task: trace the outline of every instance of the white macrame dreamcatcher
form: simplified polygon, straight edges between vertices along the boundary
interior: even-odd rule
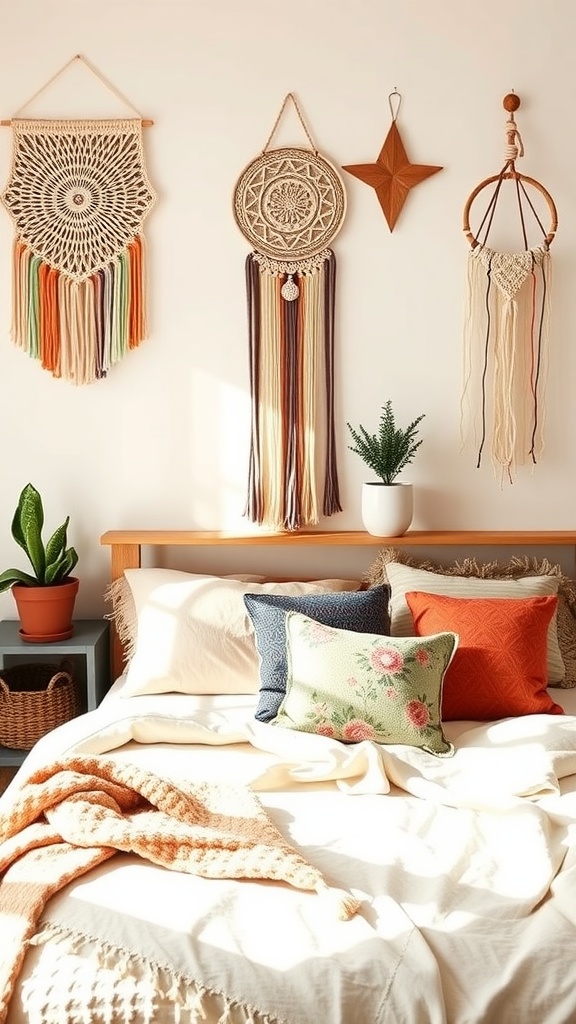
[[[550,245],[554,238],[558,222],[556,208],[551,196],[538,181],[516,171],[515,160],[525,154],[513,114],[520,105],[520,97],[510,92],[502,103],[507,113],[505,163],[500,173],[481,182],[469,196],[464,210],[463,229],[471,247],[468,259],[465,327],[464,332],[464,375],[461,410],[462,446],[474,445],[478,469],[487,448],[497,475],[512,482],[517,467],[538,462],[544,447],[545,393],[549,344],[551,285]],[[514,189],[514,205],[519,215],[524,249],[520,252],[502,252],[490,247],[488,241],[498,201],[502,199],[504,182],[512,182]],[[470,209],[480,192],[493,184],[493,192],[478,229],[474,234],[470,227]],[[539,234],[537,244],[530,244],[529,226]],[[552,219],[548,229],[543,225],[544,214]]]
[[[157,198],[145,171],[142,137],[142,117],[119,119],[26,119],[20,113],[9,121],[13,134],[13,151],[10,178],[1,198],[14,223],[12,336],[15,343],[54,375],[80,385],[105,377],[109,369],[147,336],[145,248],[143,223]],[[72,60],[86,61],[77,54]]]
[[[320,514],[328,516],[340,510],[334,431],[334,320],[336,261],[330,245],[342,225],[346,209],[346,196],[343,182],[333,166],[317,151],[293,94],[286,96],[263,152],[245,168],[235,186],[233,202],[236,223],[253,248],[245,263],[249,329],[250,381],[252,412],[248,495],[245,515],[252,521],[276,530],[293,530],[318,522]],[[311,148],[269,148],[288,101],[292,101]]]

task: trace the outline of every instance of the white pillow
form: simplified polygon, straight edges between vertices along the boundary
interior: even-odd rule
[[[396,636],[414,636],[414,623],[404,595],[411,590],[452,597],[473,598],[524,598],[558,594],[559,580],[551,575],[531,576],[514,579],[497,579],[462,576],[449,576],[405,565],[398,562],[386,563],[386,573],[391,588],[390,611],[391,635]],[[547,658],[548,683],[558,683],[564,678],[565,668],[558,642],[557,627],[557,616],[555,612],[548,629]]]
[[[259,658],[255,643],[252,622],[243,601],[244,593],[298,595],[359,588],[357,581],[327,580],[312,582],[258,583],[227,578],[192,574],[170,569],[126,569],[125,574],[134,602],[137,619],[136,648],[126,670],[126,680],[120,692],[123,697],[169,692],[204,694],[259,693]]]

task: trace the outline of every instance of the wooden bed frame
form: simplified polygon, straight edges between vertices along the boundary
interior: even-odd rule
[[[111,581],[120,578],[126,569],[141,567],[143,546],[208,546],[212,547],[233,546],[288,546],[297,548],[310,546],[371,547],[464,547],[470,549],[483,546],[506,547],[576,547],[576,531],[422,531],[410,531],[399,537],[376,537],[363,531],[302,531],[286,533],[273,533],[237,534],[220,531],[137,530],[109,530],[102,535],[101,544],[111,548]],[[112,665],[113,679],[121,674],[123,667],[122,649],[117,635],[113,631],[112,652]]]

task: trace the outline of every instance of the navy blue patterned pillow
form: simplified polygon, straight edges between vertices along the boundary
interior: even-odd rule
[[[244,601],[254,627],[256,644],[260,659],[260,689],[258,705],[255,716],[259,721],[268,722],[275,718],[286,692],[287,669],[286,646],[286,613],[290,611],[299,612],[327,626],[363,633],[389,634],[389,618],[388,609],[390,590],[387,585],[381,585],[362,591],[331,592],[320,594],[292,596],[245,593]]]

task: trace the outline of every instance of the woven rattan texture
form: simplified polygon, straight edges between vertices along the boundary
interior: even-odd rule
[[[0,673],[0,744],[11,749],[29,750],[41,736],[77,715],[80,709],[76,683],[69,663],[64,663],[60,666],[49,664],[29,663],[3,668]]]

